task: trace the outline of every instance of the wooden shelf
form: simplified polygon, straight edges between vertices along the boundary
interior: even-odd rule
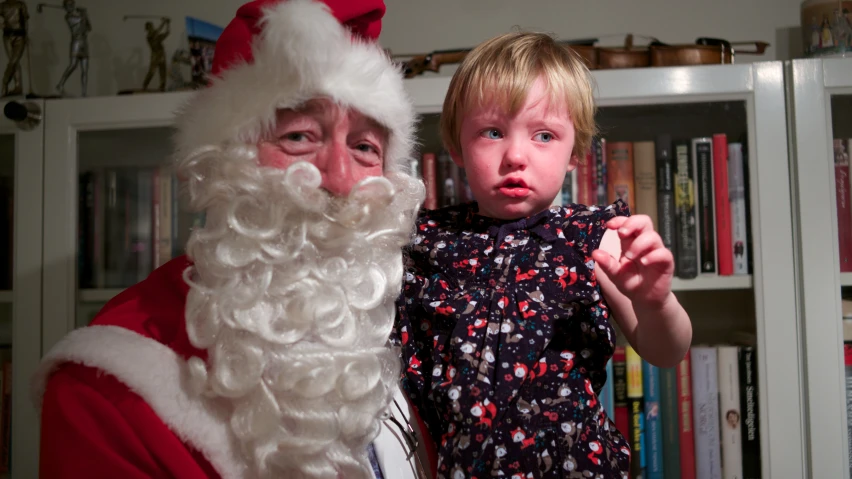
[[[79,301],[86,303],[102,303],[108,301],[124,290],[116,287],[116,289],[83,289],[79,291]]]
[[[706,276],[699,276],[693,279],[687,279],[673,278],[672,290],[676,291],[724,290],[747,289],[753,287],[752,275],[738,275],[726,276],[708,275]]]
[[[682,291],[750,289],[752,286],[752,276],[748,275],[728,276],[721,276],[709,275],[687,280],[676,278],[673,281],[673,291]],[[88,303],[100,303],[108,301],[120,293],[123,289],[84,289],[79,291],[79,298],[81,302]],[[9,297],[9,301],[11,301],[11,292],[0,292],[0,303],[4,300],[4,294],[8,293]],[[849,273],[848,282],[843,284],[852,285],[852,273]]]

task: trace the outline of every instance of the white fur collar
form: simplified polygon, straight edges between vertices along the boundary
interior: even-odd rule
[[[144,399],[170,429],[184,442],[199,450],[224,479],[246,477],[247,467],[240,457],[227,425],[228,415],[225,406],[210,399],[199,397],[192,393],[187,381],[189,377],[187,363],[168,346],[124,328],[116,326],[90,326],[70,332],[44,358],[32,382],[32,398],[40,412],[47,381],[51,373],[63,363],[70,362],[99,369],[113,375]],[[409,448],[398,427],[386,419],[375,442],[376,454],[386,479],[412,479],[423,476],[417,472],[421,466],[431,478],[429,462],[421,439],[417,454],[409,455]],[[410,424],[419,438],[423,438],[417,422],[403,393],[398,388],[395,399],[400,408],[392,407],[392,413],[402,425]]]
[[[118,326],[90,326],[73,331],[61,340],[44,358],[33,380],[32,387],[33,399],[39,411],[49,375],[62,363],[71,362],[99,369],[115,376],[131,390],[143,398],[158,415],[184,443],[191,445],[201,452],[224,479],[244,477],[246,468],[233,443],[228,429],[228,414],[222,405],[193,394],[187,382],[189,376],[186,362],[167,346],[129,330]]]

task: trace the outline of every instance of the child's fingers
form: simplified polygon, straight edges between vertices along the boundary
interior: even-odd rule
[[[619,262],[615,258],[605,251],[599,249],[592,252],[592,257],[595,261],[597,265],[607,276],[612,277],[617,275],[620,268]]]
[[[649,216],[645,215],[635,215],[626,219],[626,220],[618,229],[619,236],[624,239],[641,233],[649,229],[653,229],[653,224]]]
[[[644,267],[651,267],[659,269],[662,274],[673,274],[674,268],[673,253],[667,248],[663,247],[654,250],[642,257],[639,261]]]
[[[618,216],[620,217],[615,217],[609,220],[606,224],[606,228],[613,230],[617,230],[623,226],[629,218],[622,216]]]
[[[665,248],[659,236],[658,235],[646,232],[632,239],[628,239],[622,240],[623,247],[622,254],[626,259],[633,261],[640,259],[647,254],[658,248]]]

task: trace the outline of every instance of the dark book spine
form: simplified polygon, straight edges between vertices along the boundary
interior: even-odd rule
[[[699,250],[699,272],[706,274],[715,274],[717,270],[715,214],[715,199],[713,177],[713,161],[712,138],[693,138],[693,158],[695,165],[698,210],[699,238],[698,244]]]
[[[739,362],[740,396],[742,420],[742,445],[743,479],[761,479],[761,461],[759,415],[759,397],[755,351],[753,347],[739,347]]]
[[[592,149],[595,162],[597,193],[597,203],[601,205],[605,205],[609,203],[607,196],[607,169],[605,151],[605,146],[606,140],[597,136],[593,141]]]
[[[80,175],[78,197],[79,201],[78,222],[78,288],[95,288],[94,273],[94,250],[95,190],[96,184],[93,172],[87,172]]]
[[[695,278],[698,273],[697,224],[695,172],[691,159],[690,144],[686,139],[673,142],[674,156],[676,164],[675,183],[675,209],[676,213],[677,249],[676,276],[685,279]]]
[[[671,152],[672,142],[670,135],[659,135],[655,143],[656,144],[657,194],[658,222],[659,233],[665,247],[672,251],[676,258],[676,221],[674,180],[675,176],[675,162]]]
[[[677,367],[659,369],[660,383],[660,406],[663,464],[664,477],[680,478],[680,455],[679,400],[677,387],[678,375]]]
[[[641,397],[628,397],[628,407],[630,424],[629,428],[630,432],[630,438],[629,440],[631,452],[630,479],[644,479],[646,468],[644,417],[644,399]]]
[[[623,347],[617,347],[612,359],[613,367],[614,400],[615,418],[615,423],[617,428],[625,438],[629,438],[630,425],[628,409],[627,386],[627,371],[625,351]]]

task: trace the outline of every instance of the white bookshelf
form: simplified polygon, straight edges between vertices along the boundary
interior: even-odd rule
[[[674,278],[672,285],[673,291],[699,291],[722,290],[729,290],[748,289],[753,287],[752,275],[724,276],[714,276],[708,275],[706,276],[699,276],[693,279],[688,279]]]
[[[673,278],[673,291],[736,290],[753,288],[753,281],[751,275],[729,276],[711,276],[702,276],[692,279],[687,279]],[[122,289],[81,289],[79,292],[79,300],[84,303],[105,303],[122,292]],[[0,302],[3,302],[4,295],[0,291]],[[850,284],[852,284],[852,278],[850,278]]]

